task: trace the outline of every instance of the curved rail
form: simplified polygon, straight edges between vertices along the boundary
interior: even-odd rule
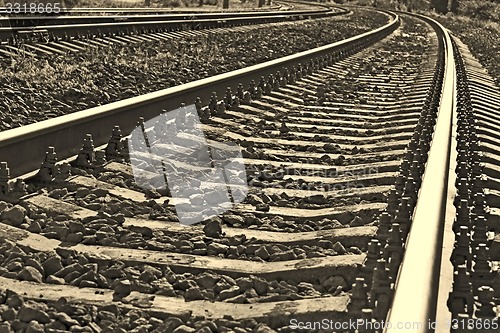
[[[435,321],[436,315],[436,306],[439,282],[439,273],[446,206],[451,204],[448,200],[448,182],[450,166],[450,150],[452,134],[452,117],[456,106],[455,96],[456,84],[454,55],[450,36],[444,27],[436,21],[420,15],[416,15],[432,25],[443,42],[445,59],[445,69],[437,120],[420,191],[413,216],[413,220],[407,242],[404,259],[399,272],[395,287],[395,294],[392,307],[388,315],[388,322],[392,323],[386,327],[385,333],[398,333],[402,330],[395,325],[399,323],[414,323],[410,329],[405,329],[404,332],[434,332],[427,323]]]
[[[275,75],[279,71],[301,67],[305,70],[310,66],[317,66],[318,62],[331,63],[336,59],[340,59],[369,45],[388,35],[399,26],[399,17],[392,13],[390,22],[383,26],[374,30],[331,44],[242,69],[136,97],[93,108],[83,111],[2,132],[0,132],[0,157],[9,164],[12,177],[17,177],[38,169],[48,146],[54,146],[60,158],[65,158],[76,155],[87,132],[91,134],[96,145],[107,143],[112,130],[115,125],[119,125],[123,133],[128,133],[135,128],[139,115],[148,120],[158,115],[165,109],[175,109],[183,103],[193,103],[198,96],[203,104],[207,104],[213,92],[223,93],[229,85],[235,92],[238,84],[242,84],[246,87],[253,80],[258,81],[261,76]]]
[[[5,27],[0,27],[0,41],[7,41],[13,37],[20,34],[43,33],[59,38],[75,37],[84,34],[113,34],[125,31],[154,31],[160,29],[170,30],[187,29],[196,29],[215,28],[225,26],[244,25],[251,24],[272,23],[313,17],[318,18],[322,17],[342,15],[346,13],[342,11],[333,11],[330,9],[323,9],[312,11],[297,11],[282,13],[284,12],[269,12],[261,14],[253,13],[244,13],[240,15],[220,14],[215,14],[197,15],[194,19],[192,15],[185,15],[175,16],[175,15],[142,17],[143,20],[135,20],[132,22],[111,22],[95,23],[73,24],[57,24],[57,18],[54,18],[56,24],[38,26],[31,24],[27,26],[19,22],[16,24],[15,19],[12,19],[13,26]]]

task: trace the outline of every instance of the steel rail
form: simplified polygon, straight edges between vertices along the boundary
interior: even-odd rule
[[[365,47],[388,35],[399,26],[399,17],[392,13],[390,22],[374,30],[334,43],[246,68],[151,93],[78,112],[17,128],[0,132],[0,152],[1,160],[8,163],[12,177],[17,177],[38,169],[44,157],[47,147],[54,146],[60,159],[74,156],[80,148],[82,141],[87,133],[92,134],[95,145],[101,145],[107,143],[114,125],[120,125],[123,134],[129,133],[137,124],[138,117],[142,116],[147,120],[159,115],[165,109],[170,110],[178,108],[183,103],[192,104],[198,96],[206,106],[214,91],[222,94],[229,85],[234,91],[241,82],[246,88],[252,79],[258,81],[261,76],[274,75],[285,68],[303,66],[315,60],[329,56],[332,62],[332,53],[342,55]]]
[[[422,182],[413,217],[411,228],[407,239],[405,253],[395,286],[395,294],[392,307],[388,314],[385,333],[399,333],[403,331],[400,325],[409,325],[404,328],[404,332],[434,332],[433,328],[428,325],[435,321],[439,281],[439,276],[445,217],[447,206],[451,204],[448,198],[448,186],[452,132],[452,123],[456,102],[455,96],[456,84],[455,64],[451,39],[445,28],[434,20],[420,15],[416,15],[432,25],[443,42],[445,61],[444,77],[438,115]]]

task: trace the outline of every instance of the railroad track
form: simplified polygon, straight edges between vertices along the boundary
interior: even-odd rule
[[[395,326],[384,328],[389,332],[409,331],[426,332],[435,320],[457,324],[459,333],[469,318],[484,324],[498,315],[498,238],[496,234],[497,190],[496,112],[498,91],[463,46],[456,47],[444,28],[428,18],[392,14],[391,22],[377,30],[313,50],[173,88],[0,133],[0,168],[2,196],[1,215],[0,311],[3,330],[98,332],[258,332],[355,331],[349,323],[362,319],[358,332],[383,331],[382,321],[388,320]],[[225,182],[201,179],[200,191],[176,197],[173,175],[179,175],[185,161],[200,162],[206,140],[215,152],[232,147],[240,147],[230,160],[241,168]],[[217,189],[228,184],[235,204],[201,224],[182,226],[185,210],[192,206],[217,206]],[[175,133],[185,140],[166,146],[164,134]],[[177,161],[170,174],[158,174],[158,168],[172,167],[168,161]],[[168,120],[176,111],[189,116]],[[150,184],[167,180],[169,188]],[[166,154],[174,154],[162,164],[157,163]],[[195,130],[199,117],[203,136]],[[436,330],[451,332],[444,324]],[[190,169],[208,169],[205,164]],[[9,173],[13,180],[6,186]]]
[[[113,47],[113,45],[144,45],[144,43],[154,43],[182,39],[182,38],[205,37],[220,33],[243,32],[251,31],[256,28],[255,24],[246,24],[235,26],[231,24],[217,23],[214,26],[199,30],[193,30],[181,28],[172,28],[171,30],[159,31],[148,31],[141,32],[137,31],[133,31],[111,34],[101,34],[85,36],[85,37],[54,39],[48,37],[39,41],[21,42],[16,45],[0,44],[0,54],[5,58],[9,59],[18,57],[23,58],[48,58],[86,51],[90,49],[103,49]]]
[[[265,7],[243,8],[236,8],[220,9],[222,8],[211,9],[214,7],[203,8],[205,7],[195,7],[191,9],[186,8],[182,9],[178,9],[159,7],[145,7],[141,8],[137,7],[122,7],[116,8],[94,7],[90,8],[76,7],[67,7],[63,5],[60,9],[61,14],[78,16],[91,14],[100,15],[143,15],[154,14],[156,15],[164,13],[171,14],[188,14],[209,13],[248,12],[253,12],[279,10],[291,10],[298,6],[295,6],[290,2],[285,3],[275,2],[271,5],[266,5]],[[9,14],[7,7],[0,7],[0,15],[5,15]],[[306,6],[314,6],[316,5],[305,2],[296,1],[295,3],[299,3]]]
[[[91,14],[98,15],[136,15],[159,14],[164,13],[173,14],[204,13],[242,11],[252,11],[256,12],[261,11],[279,10],[281,9],[286,10],[293,9],[294,5],[277,4],[275,5],[265,7],[249,8],[245,10],[240,10],[243,8],[231,8],[218,11],[217,10],[209,11],[205,11],[201,8],[190,10],[174,10],[171,8],[163,8],[159,7],[155,8],[139,8],[135,7],[129,8],[124,7],[120,8],[106,8],[102,7],[84,8],[67,8],[65,7],[61,8],[61,13],[67,15],[76,15],[74,16]],[[7,9],[4,7],[0,7],[0,14],[5,15],[9,14]]]
[[[24,44],[32,44],[38,42],[48,42],[61,41],[65,43],[88,38],[144,34],[161,33],[171,31],[208,29],[246,25],[282,22],[298,20],[308,18],[317,18],[349,14],[348,10],[317,5],[317,9],[281,11],[241,12],[233,13],[203,13],[139,15],[87,16],[27,16],[15,15],[5,18],[0,18],[0,41],[4,49],[10,50],[14,47]]]
[[[47,15],[34,16],[36,15],[25,16],[18,14],[13,14],[8,17],[2,17],[0,20],[0,27],[24,27],[28,28],[42,25],[69,25],[126,22],[168,21],[188,20],[193,18],[206,19],[215,19],[236,18],[260,16],[263,17],[278,15],[283,15],[283,11],[279,10],[269,10],[267,11],[215,12],[215,13],[194,12],[180,13],[173,13],[170,11],[166,13],[159,12],[148,14],[135,15],[124,13],[118,13],[122,15],[111,12],[107,15],[89,15],[81,16],[55,15],[51,16]],[[287,13],[292,15],[299,14],[297,15],[317,14],[319,8],[322,13],[326,11],[324,7],[320,7],[313,10],[287,10]]]

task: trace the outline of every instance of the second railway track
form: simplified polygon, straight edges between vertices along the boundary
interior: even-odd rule
[[[19,46],[23,44],[34,44],[42,42],[49,42],[60,41],[69,42],[88,38],[121,35],[132,35],[184,30],[196,30],[257,24],[283,22],[313,18],[328,17],[348,14],[349,10],[338,8],[332,8],[321,5],[314,5],[314,9],[283,11],[242,12],[224,13],[173,14],[156,15],[72,16],[24,16],[17,14],[13,14],[9,17],[0,18],[0,44],[9,49],[13,46]]]
[[[495,270],[495,222],[497,153],[490,143],[497,139],[493,131],[498,105],[475,96],[493,89],[476,69],[467,71],[446,30],[432,20],[402,14],[380,29],[351,39],[256,66],[120,102],[0,133],[0,166],[1,216],[0,312],[4,331],[141,332],[356,332],[348,323],[355,322],[358,332],[401,332],[405,324],[404,331],[429,332],[429,323],[445,317],[448,322],[485,322],[497,316],[498,274]],[[158,138],[187,126],[191,118],[166,121],[161,109],[174,110],[182,104],[192,107],[204,124],[200,126],[209,142],[236,143],[243,157],[233,159],[242,165],[248,192],[244,200],[200,225],[182,226],[178,222],[185,205],[216,204],[216,183],[183,199],[176,197],[165,188],[143,189],[138,181],[137,167],[150,170],[140,175],[161,184],[154,166],[163,143]],[[179,159],[192,161],[195,153],[178,143],[163,151],[177,151]],[[455,230],[459,234],[451,268],[439,249],[453,246]],[[453,202],[459,215],[455,224],[445,223],[454,212]],[[7,185],[9,167],[11,176],[25,178]],[[127,135],[133,130],[143,138],[137,142]],[[443,276],[456,274],[455,280],[446,284]],[[491,190],[483,194],[480,188],[485,182]],[[467,88],[467,76],[478,81]],[[458,156],[457,178],[452,159]],[[460,326],[441,331],[461,332]],[[380,324],[388,319],[394,327]],[[139,143],[146,150],[136,152]],[[456,130],[458,143],[451,139]],[[459,197],[453,198],[455,184]]]

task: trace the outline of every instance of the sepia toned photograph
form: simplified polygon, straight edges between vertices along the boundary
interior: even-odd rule
[[[0,333],[500,333],[500,0],[0,0]]]

